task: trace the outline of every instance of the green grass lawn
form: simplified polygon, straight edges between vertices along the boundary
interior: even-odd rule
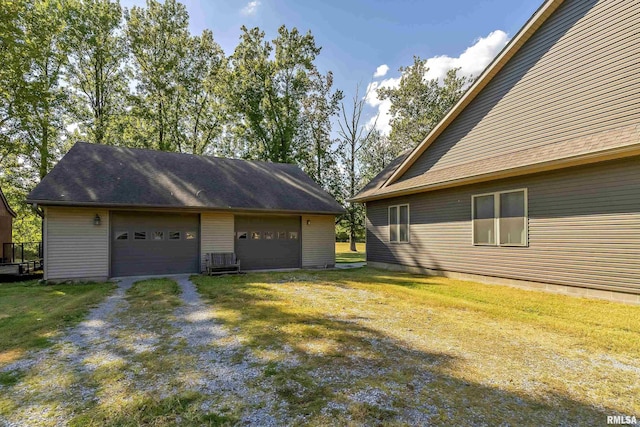
[[[303,416],[307,425],[387,424],[414,408],[429,415],[429,423],[455,425],[473,424],[558,425],[606,424],[606,414],[640,414],[640,307],[440,278],[393,273],[366,268],[347,271],[278,273],[220,277],[194,277],[200,293],[212,304],[218,319],[237,334],[238,338],[266,363],[265,380],[275,384],[277,394],[289,402],[290,417]]]
[[[336,242],[336,263],[343,263],[366,262],[366,252],[365,243],[357,243],[356,246],[357,252],[350,251],[350,243],[346,242]]]
[[[57,336],[65,328],[81,321],[91,307],[98,303],[114,289],[114,285],[109,283],[97,283],[54,285],[39,285],[37,281],[0,284],[0,367],[17,359],[29,350],[46,347],[50,344],[50,338]]]

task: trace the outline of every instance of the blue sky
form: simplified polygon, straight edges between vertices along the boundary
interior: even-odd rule
[[[447,1],[417,0],[243,0],[233,1],[211,0],[182,0],[189,12],[191,31],[198,34],[207,27],[213,31],[214,37],[227,54],[231,54],[239,39],[241,24],[250,27],[258,26],[272,39],[280,25],[297,28],[302,31],[311,30],[322,51],[316,62],[322,71],[334,71],[336,87],[343,90],[347,97],[353,96],[356,85],[360,83],[363,91],[368,87],[389,86],[397,84],[400,74],[397,70],[401,66],[411,64],[414,55],[432,59],[433,77],[437,78],[450,66],[460,66],[465,74],[477,74],[519,29],[541,4],[543,0],[451,0]],[[371,90],[368,100],[368,117],[375,116],[379,111],[378,127],[388,132],[388,117],[384,117],[388,106],[376,99],[375,92]],[[121,0],[122,6],[144,5],[146,0]],[[382,65],[380,75],[373,77],[377,69]]]

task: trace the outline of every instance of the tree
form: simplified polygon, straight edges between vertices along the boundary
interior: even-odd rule
[[[166,0],[163,4],[156,0],[147,0],[146,8],[136,7],[125,11],[127,37],[134,61],[135,77],[138,83],[131,107],[132,122],[129,137],[133,144],[166,151],[175,151],[178,147],[178,135],[176,131],[181,110],[184,106],[184,88],[183,84],[185,60],[190,40],[188,25],[188,14],[184,5],[174,0]]]
[[[78,122],[81,132],[87,135],[91,142],[111,144],[122,143],[122,137],[118,129],[119,118],[124,112],[123,100],[128,96],[128,70],[126,63],[128,52],[125,38],[121,28],[122,10],[119,3],[108,0],[84,0],[71,10],[70,19],[70,59],[67,69],[68,83],[73,92],[74,106],[74,117]]]
[[[51,169],[52,163],[64,149],[62,136],[64,131],[64,118],[69,106],[67,92],[61,83],[62,72],[67,64],[69,2],[54,0],[40,1],[0,2],[0,50],[3,62],[0,72],[0,182],[10,203],[18,215],[13,230],[15,241],[38,240],[40,233],[40,220],[25,202],[26,193]]]
[[[415,56],[413,65],[399,68],[402,76],[398,87],[379,88],[377,91],[379,99],[383,100],[387,99],[391,101],[390,115],[392,114],[390,140],[399,144],[404,148],[411,148],[423,140],[431,130],[457,101],[463,93],[470,79],[457,74],[459,69],[452,69],[448,71],[441,85],[437,79],[428,80],[424,77],[428,71],[427,61]]]
[[[204,30],[201,36],[191,38],[186,56],[187,64],[185,68],[186,73],[182,83],[184,90],[185,104],[177,121],[179,134],[175,138],[178,143],[179,151],[202,155],[208,152],[216,154],[220,151],[220,147],[213,146],[214,142],[218,142],[225,129],[227,113],[223,98],[227,67],[227,62],[223,51],[213,38],[213,33],[209,30]],[[180,135],[184,136],[184,145],[180,140]]]
[[[22,146],[21,152],[29,163],[38,170],[39,179],[43,178],[51,168],[51,163],[60,153],[60,136],[63,130],[63,120],[69,95],[61,83],[61,74],[67,63],[68,45],[67,21],[69,9],[66,2],[55,0],[42,0],[28,5],[19,18],[19,26],[22,30],[19,50],[26,60],[25,72],[11,89],[13,99],[12,114],[18,141]]]
[[[360,172],[361,186],[365,185],[381,171],[385,168],[404,151],[402,145],[392,140],[387,136],[378,131],[374,131],[359,152],[358,161],[359,161],[361,173]]]
[[[320,50],[310,32],[302,34],[294,27],[291,31],[284,26],[279,27],[277,38],[271,42],[264,41],[265,33],[258,28],[248,29],[243,26],[240,42],[231,58],[232,72],[229,80],[228,103],[238,123],[234,130],[235,137],[246,141],[243,150],[243,157],[287,163],[298,160],[299,147],[294,146],[299,140],[302,103],[311,89],[310,73],[315,71],[314,61]]]
[[[310,87],[306,97],[302,101],[302,126],[301,138],[307,142],[299,144],[303,151],[298,156],[306,173],[320,185],[334,194],[338,185],[338,176],[335,155],[331,147],[333,142],[331,135],[332,124],[330,119],[340,111],[340,103],[343,98],[341,90],[333,91],[333,75],[330,71],[324,76],[316,70],[310,71]]]
[[[356,238],[358,233],[364,226],[364,210],[362,204],[345,201],[348,199],[354,197],[361,187],[361,180],[358,159],[362,148],[366,146],[374,132],[375,126],[368,127],[364,124],[362,115],[364,110],[366,97],[361,97],[359,93],[359,87],[357,87],[350,106],[346,108],[345,103],[341,103],[339,126],[339,137],[338,154],[342,162],[341,165],[343,173],[343,193],[341,198],[346,207],[346,212],[340,220],[349,231],[350,251],[356,251]]]

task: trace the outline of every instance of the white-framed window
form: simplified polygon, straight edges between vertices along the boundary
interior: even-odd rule
[[[162,231],[154,231],[152,235],[152,239],[155,240],[164,240],[164,232]]]
[[[146,231],[137,231],[135,232],[134,233],[134,240],[146,240],[147,236],[147,235]]]
[[[239,239],[248,239],[248,232],[244,231],[239,231],[237,232],[236,233],[236,238]]]
[[[409,242],[409,236],[410,232],[409,228],[410,222],[410,213],[409,204],[389,206],[388,211],[389,241],[393,243],[405,243]]]
[[[115,240],[128,240],[128,232],[126,231],[122,231],[120,232],[116,232],[116,235]]]
[[[196,239],[197,235],[195,231],[189,231],[185,232],[185,239],[187,240],[191,240]]]
[[[171,240],[180,240],[181,238],[181,232],[177,231],[169,231],[168,235],[168,239]]]
[[[528,246],[528,194],[527,189],[512,190],[482,194],[472,196],[472,241],[473,245],[498,246]]]

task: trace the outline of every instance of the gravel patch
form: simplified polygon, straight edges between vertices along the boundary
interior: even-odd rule
[[[89,312],[87,319],[70,329],[61,337],[54,340],[54,345],[46,349],[29,353],[24,358],[2,368],[0,372],[13,372],[25,374],[25,378],[9,390],[0,386],[0,395],[6,401],[11,401],[16,407],[9,420],[0,416],[0,425],[13,426],[52,426],[65,425],[74,414],[74,407],[96,400],[96,390],[82,380],[83,375],[99,366],[88,361],[99,360],[103,363],[108,363],[119,357],[111,354],[107,347],[113,340],[111,332],[117,325],[117,315],[126,309],[127,303],[123,296],[133,283],[133,279],[119,281],[117,290],[98,306]]]
[[[186,278],[181,278],[176,281],[181,287],[184,304],[176,310],[173,325],[177,330],[176,337],[185,339],[189,350],[196,360],[194,368],[197,374],[189,379],[186,384],[189,389],[211,396],[205,406],[209,409],[237,408],[241,414],[241,424],[268,426],[281,425],[284,412],[280,408],[285,408],[286,404],[275,397],[274,390],[266,384],[256,387],[263,375],[263,370],[258,360],[245,350],[237,338],[216,321],[214,310],[202,301],[194,285]]]

